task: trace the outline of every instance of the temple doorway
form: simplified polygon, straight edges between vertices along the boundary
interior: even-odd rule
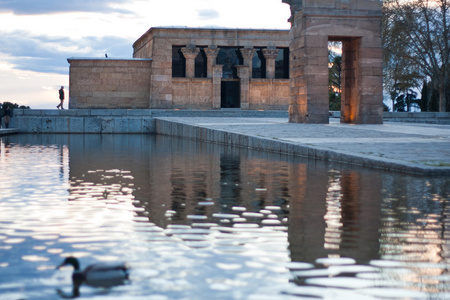
[[[238,47],[220,47],[220,49],[216,61],[217,65],[223,65],[223,73],[221,83],[221,108],[241,108],[241,103],[240,96],[241,98],[240,87],[240,80],[237,74],[237,70],[236,65],[243,65],[243,59]]]
[[[221,108],[240,108],[240,80],[238,79],[226,79],[221,81]]]

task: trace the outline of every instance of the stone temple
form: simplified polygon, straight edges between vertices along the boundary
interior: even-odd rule
[[[70,68],[70,85],[69,108],[201,109],[214,109],[231,108],[247,110],[288,110],[290,123],[329,123],[328,72],[328,41],[339,41],[343,43],[341,122],[356,124],[382,124],[383,104],[382,91],[381,4],[380,0],[281,0],[291,6],[291,30],[210,29],[188,28],[151,28],[133,44],[133,58],[125,59],[99,58],[69,58]]]
[[[133,58],[127,59],[104,58],[100,59],[80,58],[69,58],[70,68],[70,85],[69,108],[136,108],[169,109],[210,109],[233,108],[260,110],[288,110],[290,96],[289,79],[289,49],[290,39],[288,30],[207,29],[185,28],[151,28],[133,44]]]

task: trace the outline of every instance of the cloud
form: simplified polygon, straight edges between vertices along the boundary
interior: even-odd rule
[[[0,52],[6,54],[8,58],[8,63],[14,65],[14,69],[25,70],[47,73],[68,74],[69,66],[66,59],[70,57],[104,57],[105,52],[109,57],[132,58],[132,41],[124,38],[110,36],[98,37],[85,37],[81,39],[74,40],[67,37],[56,37],[41,35],[39,37],[23,31],[15,31],[10,33],[2,33],[0,36]]]
[[[215,11],[217,10],[209,9],[203,9],[201,10],[197,10],[198,18],[202,20],[207,20],[219,18],[220,16],[219,12]]]
[[[116,4],[121,4],[131,1],[129,0],[64,0],[66,1],[58,0],[22,0],[18,1],[12,0],[0,0],[0,12],[12,12],[17,15],[35,15],[64,12],[99,12],[110,13],[114,12],[125,13],[130,13],[129,11],[112,7]]]

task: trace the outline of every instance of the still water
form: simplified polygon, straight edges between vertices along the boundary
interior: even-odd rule
[[[130,283],[107,289],[81,287],[80,297],[91,299],[250,299],[450,299],[450,179],[446,177],[424,177],[364,169],[236,148],[220,146],[161,136],[143,135],[19,135],[0,138],[0,299],[58,299],[72,296],[71,268],[55,269],[69,254],[80,258],[82,266],[101,261],[126,261],[131,268]]]

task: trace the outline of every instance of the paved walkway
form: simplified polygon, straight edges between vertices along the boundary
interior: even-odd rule
[[[346,162],[352,163],[353,158],[370,162],[373,167],[379,167],[402,171],[450,175],[450,125],[445,125],[410,123],[387,122],[382,125],[359,125],[341,124],[338,119],[330,119],[330,124],[298,124],[290,123],[284,118],[237,118],[179,117],[161,118],[178,123],[189,124],[193,126],[200,127],[286,142],[312,149],[324,150],[333,154],[337,153],[346,155],[335,155],[330,157],[345,157]]]

